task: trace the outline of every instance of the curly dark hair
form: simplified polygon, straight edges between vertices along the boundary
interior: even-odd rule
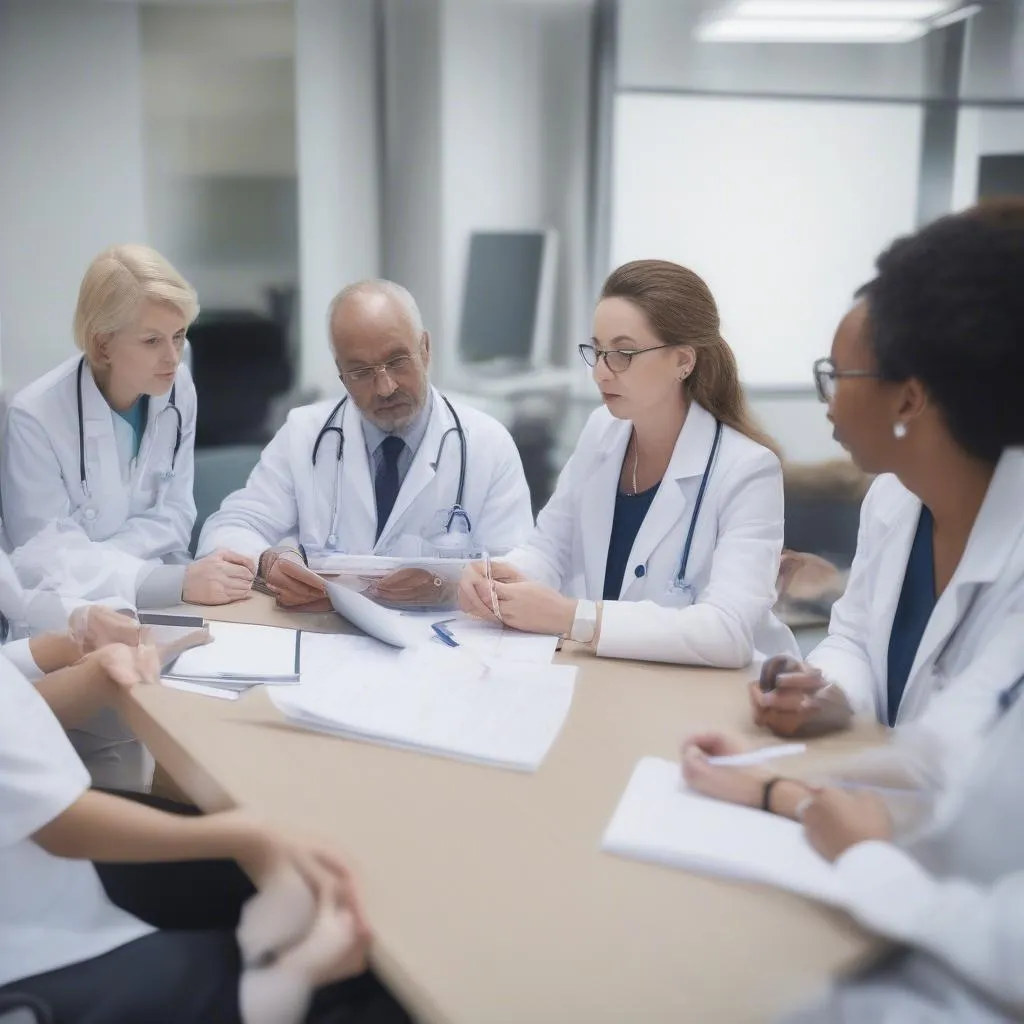
[[[1006,447],[1024,445],[1024,234],[1024,199],[1002,199],[984,203],[958,214],[946,216],[893,243],[876,261],[877,276],[860,290],[868,305],[868,333],[882,378],[893,381],[919,379],[940,411],[954,440],[972,456],[995,464]]]

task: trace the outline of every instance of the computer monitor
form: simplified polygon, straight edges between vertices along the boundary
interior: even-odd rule
[[[462,369],[487,373],[521,372],[546,367],[550,362],[551,338],[555,290],[557,233],[551,230],[473,232],[469,242],[458,344],[459,361]]]

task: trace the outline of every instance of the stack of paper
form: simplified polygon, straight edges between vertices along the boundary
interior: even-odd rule
[[[833,868],[808,845],[800,824],[759,810],[718,801],[697,794],[685,787],[678,763],[647,757],[639,762],[605,833],[601,847],[608,852],[700,873],[775,886],[828,903],[840,901],[840,891]]]
[[[532,772],[538,767],[560,731],[571,704],[575,674],[572,666],[488,665],[472,652],[438,645],[405,650],[390,649],[368,638],[303,634],[302,686],[276,689],[269,694],[277,707],[293,722],[317,730]]]
[[[164,681],[178,688],[207,692],[212,688],[230,691],[243,690],[255,685],[298,684],[300,677],[301,632],[293,629],[224,622],[212,622],[209,626],[212,642],[186,651],[178,657],[164,674]]]

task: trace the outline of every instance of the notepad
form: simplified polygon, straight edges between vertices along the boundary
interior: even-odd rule
[[[707,798],[684,787],[678,763],[656,758],[645,758],[638,763],[603,837],[602,849],[609,853],[719,877],[774,886],[830,904],[840,903],[841,894],[835,871],[806,841],[801,824],[758,810]]]
[[[472,653],[442,647],[392,652],[363,638],[348,638],[345,644],[329,643],[341,638],[331,637],[309,643],[300,687],[276,689],[269,693],[273,702],[292,722],[314,730],[524,771],[537,770],[561,729],[572,703],[575,667],[526,665],[486,666]]]
[[[296,684],[300,677],[300,632],[293,629],[226,622],[211,622],[209,628],[214,642],[183,652],[165,674],[168,678],[215,685],[245,687],[257,684]]]

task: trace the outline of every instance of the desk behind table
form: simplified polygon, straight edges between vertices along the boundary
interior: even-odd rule
[[[873,944],[842,915],[780,891],[730,883],[612,857],[599,851],[601,835],[640,756],[676,757],[681,737],[702,728],[720,728],[751,734],[744,674],[599,659],[578,650],[564,650],[557,659],[580,667],[573,705],[562,734],[537,774],[521,774],[297,730],[286,723],[260,689],[232,703],[158,687],[137,688],[127,697],[125,715],[175,782],[205,810],[242,805],[285,827],[322,834],[346,852],[360,882],[377,939],[375,957],[380,971],[418,1018],[450,1024],[596,1024],[766,1021],[872,951]],[[202,610],[210,617],[340,632],[347,626],[333,614],[302,615],[277,612],[267,598],[256,596],[238,605]],[[868,726],[816,742],[811,752],[786,764],[796,773],[879,742],[882,730]]]

